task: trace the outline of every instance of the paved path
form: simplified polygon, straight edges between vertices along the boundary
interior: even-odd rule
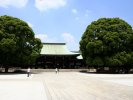
[[[27,78],[25,74],[19,75],[0,75],[0,100],[133,100],[133,75],[131,74],[124,75],[102,74],[87,74],[75,72],[62,72],[58,74],[56,74],[53,72],[43,72],[45,73],[35,74],[33,75],[29,78]]]
[[[34,79],[38,79],[42,80],[46,88],[47,94],[49,100],[133,100],[133,85],[131,85],[129,84],[133,83],[133,75],[107,75],[89,74],[85,74],[74,72],[64,72],[57,74],[50,72],[46,72],[42,74],[35,75]],[[124,81],[121,82],[128,82],[125,84],[121,84],[119,81],[120,79]]]

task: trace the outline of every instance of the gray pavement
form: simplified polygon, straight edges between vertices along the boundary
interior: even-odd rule
[[[53,73],[55,72],[44,72],[39,74],[35,74],[28,78],[27,75],[23,74],[13,75],[0,75],[0,100],[133,100],[133,75],[131,74],[104,74],[89,74],[74,72],[61,72],[58,74]]]

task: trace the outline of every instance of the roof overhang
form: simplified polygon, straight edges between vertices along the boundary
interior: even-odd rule
[[[43,55],[51,55],[55,56],[53,55],[60,56],[73,56],[71,55],[75,56],[73,55],[77,56],[81,54],[78,53],[75,53],[68,50],[66,44],[67,43],[43,43],[43,47],[40,54]]]

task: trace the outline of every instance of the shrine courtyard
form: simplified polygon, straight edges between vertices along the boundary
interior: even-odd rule
[[[57,74],[54,72],[40,72],[42,73],[33,74],[29,77],[28,78],[26,74],[10,74],[6,75],[4,74],[0,75],[0,100],[133,100],[133,74],[93,74],[89,73],[71,72],[60,72]]]

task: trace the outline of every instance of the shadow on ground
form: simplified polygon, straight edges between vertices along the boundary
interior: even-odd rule
[[[86,70],[82,70],[81,72],[80,70],[80,73],[93,74],[133,74],[133,72],[125,73],[112,72],[107,71],[109,72],[104,71],[106,72],[90,72]]]
[[[15,70],[11,72],[4,72],[0,71],[0,75],[8,75],[21,74],[27,74],[27,72],[22,70]]]

